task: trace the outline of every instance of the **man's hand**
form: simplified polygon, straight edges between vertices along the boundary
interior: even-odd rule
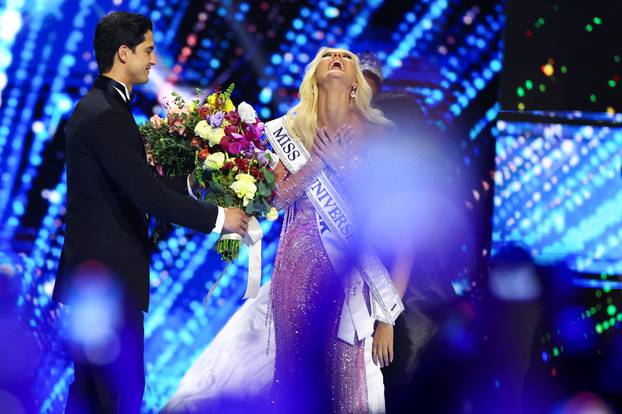
[[[225,221],[223,227],[223,233],[237,233],[242,236],[246,233],[248,225],[248,217],[241,209],[237,208],[225,208]]]

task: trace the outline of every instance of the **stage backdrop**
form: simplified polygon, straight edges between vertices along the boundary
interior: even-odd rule
[[[152,18],[159,61],[148,84],[137,88],[137,100],[133,109],[136,120],[143,123],[153,112],[162,112],[161,101],[173,89],[188,95],[197,87],[209,89],[235,82],[234,100],[252,103],[264,121],[282,115],[293,103],[306,65],[321,46],[343,46],[356,52],[375,51],[386,74],[385,91],[408,92],[417,99],[427,118],[443,135],[441,139],[451,159],[447,185],[438,190],[457,201],[450,207],[469,227],[452,238],[444,275],[453,281],[457,294],[478,288],[490,252],[489,241],[494,143],[490,129],[498,111],[496,78],[502,67],[502,32],[505,22],[504,1],[452,0],[387,1],[377,0],[265,1],[107,0],[7,0],[0,3],[0,196],[2,280],[10,293],[1,316],[20,332],[0,353],[0,365],[7,368],[0,377],[0,405],[32,412],[57,413],[62,409],[73,374],[58,332],[58,306],[51,301],[55,270],[63,241],[66,187],[63,127],[77,100],[87,91],[98,73],[91,44],[97,20],[115,9],[142,13]],[[224,265],[210,250],[217,239],[177,228],[160,241],[151,261],[151,311],[146,315],[145,328],[147,386],[143,412],[156,412],[167,402],[187,369],[240,304],[245,282],[244,251],[238,264],[229,266],[207,309],[202,300]],[[281,223],[262,223],[265,234],[263,276],[266,281],[270,276]]]

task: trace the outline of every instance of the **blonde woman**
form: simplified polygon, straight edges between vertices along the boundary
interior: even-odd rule
[[[257,298],[248,300],[218,334],[184,377],[176,394],[165,408],[165,412],[215,412],[222,409],[231,412],[322,413],[347,413],[384,412],[384,390],[380,368],[393,361],[393,327],[387,323],[374,321],[369,306],[369,290],[365,285],[360,291],[367,299],[364,312],[371,328],[365,333],[357,331],[347,339],[343,339],[342,322],[346,296],[343,271],[336,271],[322,240],[313,204],[305,192],[320,173],[325,172],[344,199],[351,203],[347,188],[365,163],[365,152],[371,139],[386,136],[392,125],[380,111],[370,106],[372,92],[360,69],[357,56],[346,50],[322,48],[307,68],[299,90],[300,102],[281,119],[289,139],[304,147],[311,157],[295,174],[290,173],[282,154],[277,170],[276,206],[286,211],[271,283],[263,286]],[[390,272],[398,294],[403,295],[413,261],[407,258],[398,260]],[[289,155],[294,159],[295,145],[288,145]],[[269,121],[267,127],[273,138],[276,132]]]
[[[379,110],[370,106],[372,92],[361,71],[356,55],[347,50],[322,48],[307,68],[299,93],[301,101],[288,112],[283,124],[292,139],[302,142],[312,155],[307,163],[293,175],[281,162],[277,168],[277,206],[286,210],[272,281],[272,300],[276,348],[275,368],[272,403],[277,412],[330,412],[357,413],[384,410],[382,379],[378,365],[386,367],[392,360],[393,329],[389,323],[377,322],[373,338],[363,337],[357,331],[351,344],[339,337],[345,297],[344,282],[345,273],[336,271],[322,240],[314,206],[305,192],[323,170],[347,202],[347,186],[339,186],[350,181],[365,164],[365,150],[371,146],[369,140],[388,134],[392,124]],[[409,264],[406,260],[394,277],[398,293],[403,294],[408,280]],[[376,365],[368,363],[372,358]]]

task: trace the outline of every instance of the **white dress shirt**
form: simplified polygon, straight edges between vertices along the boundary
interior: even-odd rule
[[[130,94],[127,87],[124,83],[119,81],[115,79],[115,81],[119,83],[124,87],[124,91],[122,91],[118,88],[115,86],[113,86],[117,92],[121,95],[125,102],[130,102]]]

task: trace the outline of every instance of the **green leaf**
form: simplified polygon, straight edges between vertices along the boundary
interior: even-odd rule
[[[213,191],[221,194],[225,193],[224,187],[219,183],[214,181],[210,181],[209,184],[209,188],[213,190]]]
[[[266,181],[268,184],[272,184],[275,183],[275,175],[269,170],[265,168],[262,168],[262,171]]]
[[[263,197],[267,197],[270,196],[271,192],[271,190],[267,188],[267,186],[262,182],[260,182],[257,187],[259,195]]]
[[[208,193],[203,197],[203,201],[210,204],[217,204],[217,195],[213,193]]]
[[[195,152],[195,173],[197,181],[201,187],[205,187],[205,182],[203,178],[203,171],[202,164],[198,156],[198,152]]]
[[[251,214],[253,213],[254,209],[254,204],[252,200],[251,199],[245,209],[246,214],[252,215]]]
[[[225,204],[227,207],[231,207],[232,206],[234,202],[233,197],[229,194],[225,194],[224,198]]]
[[[231,83],[225,91],[225,92],[221,94],[222,99],[225,101],[230,97],[234,89],[235,85],[234,83]]]

